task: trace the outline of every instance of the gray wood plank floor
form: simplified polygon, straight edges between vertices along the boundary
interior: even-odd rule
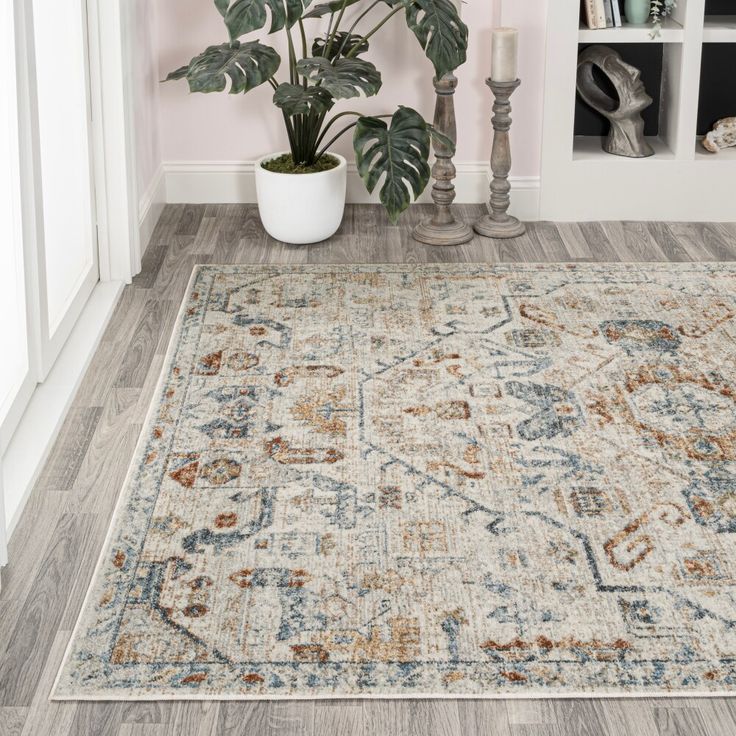
[[[477,239],[459,248],[432,248],[412,241],[409,230],[428,209],[414,207],[397,227],[390,226],[380,207],[349,206],[342,229],[329,242],[307,247],[288,246],[271,240],[262,230],[254,206],[225,205],[209,206],[170,205],[166,208],[145,256],[142,273],[126,288],[10,544],[10,565],[4,570],[0,610],[0,736],[200,736],[221,735],[379,736],[522,736],[731,736],[736,733],[736,701],[723,698],[508,701],[432,701],[55,703],[46,699],[80,608],[161,367],[178,307],[194,263],[293,263],[645,261],[736,261],[736,224],[598,223],[572,224],[534,223],[523,238],[508,242]],[[482,207],[459,208],[469,221],[482,213]]]

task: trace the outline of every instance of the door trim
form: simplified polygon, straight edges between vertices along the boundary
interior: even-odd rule
[[[92,145],[98,237],[100,280],[83,309],[81,316],[47,380],[33,391],[2,459],[0,486],[0,568],[6,561],[5,544],[10,537],[76,390],[120,295],[124,283],[129,283],[140,270],[140,247],[132,87],[133,31],[132,3],[127,0],[87,0],[88,24],[90,101],[92,109]],[[31,3],[24,0],[13,0],[15,15],[18,92],[19,138],[21,166],[22,216],[28,311],[29,362],[31,366],[30,386],[41,379],[41,302],[37,286],[41,278],[38,243],[43,241],[43,215],[40,196],[40,161],[36,154],[39,134],[34,108],[35,84]],[[37,413],[31,412],[34,402],[39,405]],[[13,492],[8,508],[9,487]],[[46,422],[41,433],[39,420]]]
[[[106,282],[97,284],[52,369],[47,380],[37,386],[2,458],[5,489],[5,526],[9,541],[45,463],[79,387],[100,343],[123,289],[123,282]]]
[[[133,76],[133,3],[126,0],[87,0],[89,37],[89,63],[92,112],[92,141],[96,188],[100,280],[129,282],[141,269],[141,249],[138,216],[138,200],[135,146]]]
[[[5,517],[3,481],[2,458],[0,455],[0,569],[8,563],[7,548],[7,538],[9,537],[10,531],[6,532],[7,527]],[[1,589],[2,582],[0,578],[0,591]]]

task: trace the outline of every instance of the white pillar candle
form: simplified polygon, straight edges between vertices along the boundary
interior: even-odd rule
[[[501,28],[492,29],[492,60],[491,79],[496,82],[512,82],[518,78],[518,30],[513,28]]]

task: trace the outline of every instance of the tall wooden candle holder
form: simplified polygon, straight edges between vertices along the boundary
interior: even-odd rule
[[[435,180],[432,190],[432,198],[434,202],[434,211],[432,217],[419,224],[413,231],[414,239],[423,243],[440,246],[462,244],[470,241],[474,236],[472,229],[466,224],[458,220],[452,212],[451,206],[456,196],[455,188],[453,183],[457,172],[452,159],[454,151],[439,141],[435,141],[434,148],[436,160],[432,170],[432,175]],[[436,104],[434,120],[434,127],[450,139],[454,145],[457,139],[455,110],[453,97],[457,86],[457,79],[451,72],[433,80],[436,93]]]
[[[482,236],[493,238],[515,238],[525,233],[527,227],[516,218],[508,214],[511,187],[508,178],[512,164],[509,133],[512,124],[510,97],[521,83],[519,79],[509,82],[497,82],[489,78],[486,82],[495,96],[492,122],[494,133],[491,161],[493,179],[490,188],[491,192],[490,203],[491,213],[484,216],[474,224],[475,231]]]

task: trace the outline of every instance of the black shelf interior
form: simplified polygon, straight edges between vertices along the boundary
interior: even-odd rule
[[[736,63],[736,43],[705,43],[703,47],[697,129],[698,135],[705,135],[717,120],[725,117],[736,116],[736,83],[728,83],[728,79]]]
[[[705,7],[705,15],[736,15],[736,0],[706,0]]]
[[[648,93],[654,100],[653,104],[643,112],[645,123],[645,136],[656,136],[659,132],[659,114],[661,95],[664,49],[661,43],[646,44],[636,43],[632,44],[609,44],[620,53],[624,61],[641,70],[643,82]],[[574,134],[585,136],[602,136],[608,133],[609,125],[607,121],[590,108],[576,95],[575,121]],[[615,91],[606,76],[594,69],[594,74],[608,94],[615,98]],[[580,53],[591,44],[579,44]]]
[[[736,64],[736,43],[705,43],[703,46],[697,128],[698,135],[705,135],[716,121],[724,117],[736,116],[736,84],[728,81]],[[705,0],[705,15],[729,15],[736,16],[736,0]]]

